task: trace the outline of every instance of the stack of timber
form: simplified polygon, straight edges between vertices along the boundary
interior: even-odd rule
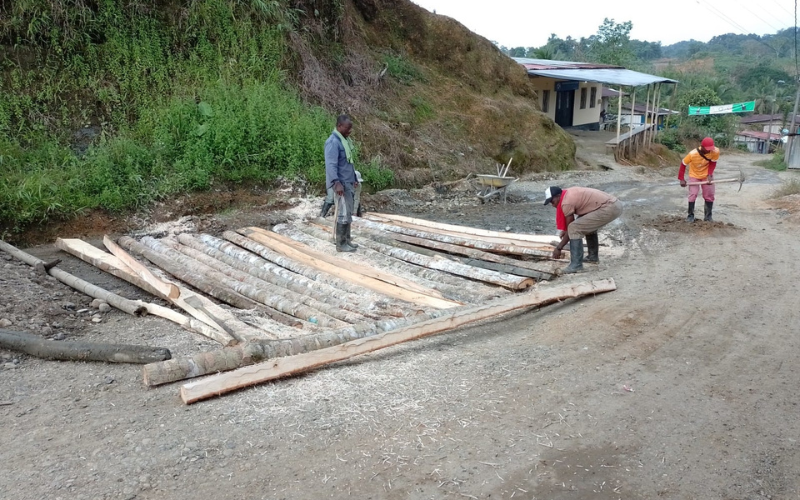
[[[214,383],[203,381],[183,387],[183,398],[188,403],[251,384],[308,370],[326,363],[496,316],[516,309],[536,307],[556,300],[614,290],[613,280],[562,287],[538,288],[537,282],[553,280],[561,263],[552,260],[553,237],[488,231],[386,214],[370,214],[368,218],[354,218],[353,236],[360,249],[354,253],[336,253],[332,241],[332,223],[327,218],[279,225],[269,230],[252,226],[216,235],[182,234],[159,239],[122,237],[116,242],[104,237],[105,251],[78,239],[58,239],[57,247],[146,291],[172,307],[118,298],[118,307],[133,314],[155,314],[221,344],[217,350],[148,364],[144,367],[144,382],[151,386],[232,370],[238,374]],[[240,373],[249,365],[261,366],[266,362],[270,366]]]

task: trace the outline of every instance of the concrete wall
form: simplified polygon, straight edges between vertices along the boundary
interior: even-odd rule
[[[602,108],[602,85],[595,83],[580,83],[580,87],[575,93],[573,113],[573,126],[576,127],[589,124],[597,124],[600,119],[600,112]],[[531,81],[537,90],[539,106],[551,119],[555,120],[555,106],[556,100],[555,85],[558,80],[542,77],[532,77]],[[586,88],[586,105],[585,109],[581,109],[581,89]],[[549,98],[548,109],[544,111],[544,107],[545,91],[549,91]],[[596,96],[593,108],[591,104],[591,89],[596,88]]]
[[[555,93],[554,88],[555,84],[555,80],[549,78],[535,77],[530,79],[536,89],[538,96],[538,103],[543,112],[552,119],[555,120]],[[549,92],[549,103],[547,111],[544,108],[545,91]]]

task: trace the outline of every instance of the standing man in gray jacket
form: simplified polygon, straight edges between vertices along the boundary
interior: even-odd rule
[[[354,192],[358,184],[353,163],[353,148],[348,138],[352,130],[352,121],[347,114],[338,116],[335,129],[325,143],[326,188],[334,190],[337,217],[335,223],[335,230],[334,237],[336,244],[336,250],[340,252],[353,252],[357,249],[357,245],[353,244],[351,238],[351,227],[354,204]]]

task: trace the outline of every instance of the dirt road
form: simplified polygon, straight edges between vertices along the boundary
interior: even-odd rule
[[[794,499],[800,497],[800,423],[797,397],[800,311],[797,252],[800,230],[763,202],[781,180],[780,175],[752,166],[752,155],[729,155],[722,163],[717,177],[735,176],[741,166],[749,180],[738,195],[732,185],[718,187],[715,224],[684,224],[684,192],[661,174],[621,167],[609,172],[575,172],[516,184],[514,193],[529,202],[424,209],[429,218],[496,229],[552,231],[552,208],[540,206],[545,185],[591,185],[614,193],[627,204],[623,217],[602,234],[601,263],[573,280],[613,277],[619,286],[615,293],[550,307],[376,353],[309,374],[187,407],[181,405],[176,386],[147,390],[142,386],[139,370],[133,366],[45,362],[0,351],[5,358],[0,380],[2,432],[0,436],[0,499],[312,499],[327,498],[390,499],[467,498],[574,499]],[[126,340],[171,347],[177,355],[209,346],[158,319],[133,319],[112,312],[98,325],[81,327],[81,317],[67,317],[82,340]],[[28,276],[24,267],[8,261],[0,285],[0,316],[14,309],[16,325],[46,311],[33,296],[27,313],[10,295]],[[34,288],[57,312],[65,300],[79,301],[70,291],[46,280]]]

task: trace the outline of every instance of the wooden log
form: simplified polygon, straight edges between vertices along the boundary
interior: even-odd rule
[[[250,227],[249,230],[262,236],[262,240],[266,238],[303,253],[317,260],[337,266],[340,270],[346,270],[414,292],[438,298],[443,298],[440,292],[430,288],[422,286],[415,282],[381,270],[363,263],[354,263],[344,259],[328,255],[273,231],[269,231],[255,227]]]
[[[169,301],[176,305],[181,306],[186,310],[193,311],[195,316],[208,326],[204,328],[200,323],[189,321],[184,315],[176,316],[177,312],[151,304],[145,304],[148,311],[166,319],[176,322],[186,329],[201,334],[219,342],[223,345],[232,345],[239,341],[236,337],[228,333],[206,314],[197,313],[195,309],[185,305],[185,300],[180,298],[180,292],[176,285],[161,280],[137,262],[139,266],[145,269],[150,278],[146,280],[142,277],[142,273],[135,273],[127,262],[136,262],[133,258],[117,246],[118,251],[128,256],[125,262],[115,255],[109,254],[81,240],[58,238],[55,243],[56,247],[77,257],[86,262],[128,282],[154,295]],[[175,295],[171,298],[167,293]],[[178,291],[173,293],[173,289]]]
[[[149,364],[143,367],[143,377],[145,385],[154,386],[209,374],[231,370],[273,358],[289,356],[337,345],[353,340],[392,330],[438,317],[452,310],[436,310],[409,318],[389,319],[373,323],[364,323],[337,330],[327,331],[290,339],[251,342],[181,358]]]
[[[332,327],[337,325],[341,321],[348,323],[363,322],[365,317],[330,306],[305,296],[275,285],[236,268],[188,245],[183,244],[180,240],[191,244],[198,243],[189,235],[178,235],[179,241],[172,247],[180,252],[224,274],[230,278],[248,285],[254,288],[253,298],[277,310],[307,321],[311,320],[318,325]]]
[[[411,223],[393,220],[387,220],[381,221],[376,218],[370,219],[370,215],[367,215],[367,220],[372,220],[389,225],[438,235],[471,240],[478,240],[482,242],[519,247],[551,253],[554,247],[550,242],[546,243],[534,242],[503,237],[501,236],[483,236],[441,229],[419,226]],[[501,191],[495,191],[496,194]],[[550,238],[551,241],[555,238]]]
[[[420,305],[433,307],[441,309],[457,307],[460,303],[408,290],[392,284],[342,268],[301,251],[291,246],[264,235],[262,231],[246,228],[238,231],[243,235],[292,259],[330,274],[335,274],[339,277],[386,295]]]
[[[47,270],[47,273],[63,283],[89,296],[106,301],[110,305],[129,314],[136,316],[140,316],[146,314],[146,306],[140,301],[135,301],[124,298],[74,276],[56,267]],[[45,263],[41,260],[20,250],[4,241],[0,240],[0,249],[33,267],[39,265],[44,266]]]
[[[177,285],[162,280],[158,278],[148,269],[127,253],[106,235],[104,235],[103,242],[106,248],[123,263],[135,274],[154,289],[158,291],[160,296],[166,299],[174,299],[180,297],[180,291]]]
[[[556,273],[553,264],[548,262],[534,261],[526,261],[512,258],[472,248],[451,244],[405,235],[398,233],[388,233],[388,237],[398,241],[421,247],[429,248],[467,257],[478,260],[492,262],[503,265],[516,268],[521,268],[536,272],[540,275],[537,279],[542,279],[549,280],[554,278]],[[537,275],[519,274],[521,276],[528,276],[535,277]],[[512,274],[518,274],[516,272],[506,271]]]
[[[444,272],[418,266],[381,253],[372,248],[371,243],[379,238],[378,233],[363,230],[359,241],[363,243],[358,254],[352,259],[366,258],[379,263],[382,268],[390,272],[413,277],[425,286],[436,289],[449,299],[465,303],[474,303],[481,300],[488,300],[504,294],[503,289],[476,282],[471,282]],[[332,223],[326,225],[327,221],[320,221],[318,226],[316,221],[311,224],[298,226],[293,232],[287,229],[287,234],[296,239],[304,237],[303,242],[325,242],[333,231]],[[282,230],[279,225],[274,230]]]
[[[168,349],[162,348],[133,345],[94,343],[84,342],[66,342],[46,340],[38,336],[25,333],[0,329],[0,348],[17,351],[33,356],[46,359],[74,361],[100,361],[118,363],[127,363],[146,364],[170,359],[171,355]]]
[[[266,362],[215,375],[183,385],[181,389],[181,399],[187,404],[271,380],[306,372],[320,366],[343,360],[408,341],[428,336],[519,309],[529,308],[571,298],[611,291],[617,289],[612,279],[562,286],[520,294],[484,305],[450,311],[441,317],[396,330],[299,355],[273,359]]]
[[[559,240],[556,236],[525,234],[526,233],[509,233],[496,231],[486,230],[465,226],[434,222],[428,220],[408,217],[399,215],[371,212],[365,217],[371,220],[382,219],[377,221],[384,222],[387,220],[394,221],[403,222],[417,226],[422,230],[437,229],[468,235],[492,237],[523,241],[533,243],[554,246],[552,243]]]
[[[306,294],[319,300],[362,315],[369,318],[377,319],[384,316],[403,317],[403,311],[400,307],[389,304],[385,301],[377,302],[364,296],[364,288],[359,288],[360,293],[356,294],[331,285],[325,282],[315,280],[273,263],[259,255],[227,241],[205,234],[201,234],[196,237],[210,251],[216,252],[212,256],[219,259],[223,255],[228,259],[224,260],[231,265],[237,262],[250,273],[267,281],[274,280],[275,284],[302,294]],[[252,243],[253,246],[261,247],[266,252],[272,252],[264,247],[236,233],[230,233],[229,236]],[[316,275],[319,271],[308,269]],[[286,259],[278,254],[273,254],[279,258]],[[342,281],[345,286],[349,284]]]
[[[522,246],[488,242],[472,238],[468,236],[454,236],[438,233],[417,230],[395,225],[384,224],[361,218],[356,220],[352,223],[358,227],[364,227],[375,230],[395,232],[411,236],[483,250],[495,253],[518,255],[527,255],[542,259],[552,259],[552,251],[548,251]]]
[[[533,285],[534,281],[526,277],[521,277],[495,271],[473,267],[451,260],[423,255],[419,253],[401,248],[397,246],[389,245],[376,241],[364,242],[371,249],[391,257],[423,267],[474,280],[501,286],[513,290],[520,290],[528,288]]]
[[[270,249],[254,240],[248,238],[240,234],[231,231],[227,231],[222,234],[225,239],[262,257],[288,270],[302,275],[310,280],[328,285],[353,294],[364,294],[365,288],[346,280],[342,279],[335,274],[324,272],[313,266],[307,265],[287,257]]]
[[[299,320],[264,304],[265,294],[260,293],[250,285],[229,278],[224,274],[193,258],[188,257],[172,248],[168,245],[151,237],[147,236],[141,239],[141,244],[147,247],[172,261],[176,262],[193,273],[192,279],[197,282],[203,283],[207,288],[212,281],[214,285],[210,288],[220,295],[218,298],[240,309],[254,309],[265,313],[271,319],[285,325],[297,328],[304,324]],[[202,287],[196,287],[206,292]],[[179,279],[184,280],[185,275]],[[209,290],[209,294],[214,295]],[[200,306],[192,304],[196,307]]]

